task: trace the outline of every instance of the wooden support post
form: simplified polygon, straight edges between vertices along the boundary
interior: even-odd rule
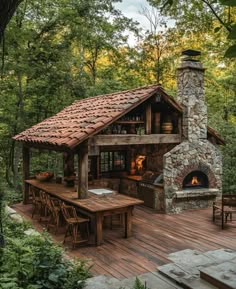
[[[69,177],[74,176],[74,153],[72,152],[65,152],[63,156],[64,172],[64,177]]]
[[[161,130],[160,116],[161,116],[160,112],[155,112],[154,119],[154,133],[156,134],[160,134]]]
[[[182,134],[182,117],[180,116],[178,116],[178,129],[177,134],[183,135]]]
[[[135,166],[135,160],[134,149],[131,145],[129,152],[130,151],[129,166],[130,171],[130,175],[134,175],[136,171]]]
[[[97,246],[101,245],[103,239],[102,234],[102,214],[101,212],[97,212],[96,215],[96,227],[95,238],[95,242]]]
[[[127,212],[125,212],[125,238],[127,238],[131,236],[132,224],[132,216],[133,206],[132,206],[128,208]]]
[[[151,108],[151,104],[147,104],[146,111],[146,134],[151,134],[151,129],[152,115]]]
[[[83,199],[88,198],[88,141],[84,141],[79,147],[78,158],[78,197],[79,199]]]
[[[23,152],[22,150],[23,156],[23,203],[26,204],[29,202],[29,184],[25,183],[25,180],[29,179],[30,173],[30,149],[27,147],[23,146]]]
[[[99,179],[100,177],[100,156],[98,156],[96,157],[96,161],[97,171],[96,169],[97,172],[96,179]]]

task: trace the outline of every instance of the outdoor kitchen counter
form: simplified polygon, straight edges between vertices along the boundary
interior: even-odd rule
[[[142,176],[138,175],[129,175],[125,178],[136,181],[140,181],[142,178]]]
[[[129,175],[121,179],[126,179],[137,182],[141,182],[142,180],[142,176],[138,175]],[[155,184],[155,186],[163,188],[164,186],[164,184],[162,183],[158,184]]]
[[[164,212],[165,210],[164,197],[164,187],[163,183],[155,184],[154,183],[145,181],[142,176],[138,175],[129,175],[120,179],[120,193],[123,194],[127,195],[131,197],[137,198],[144,201],[144,205],[155,209],[160,212]]]

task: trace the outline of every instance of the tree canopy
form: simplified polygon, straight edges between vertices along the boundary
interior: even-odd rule
[[[230,138],[225,149],[232,158],[225,157],[228,174],[232,174],[235,161],[231,162],[235,158],[233,150],[235,133],[236,111],[236,86],[235,77],[236,71],[235,62],[230,59],[224,57],[224,53],[234,42],[235,7],[222,5],[224,1],[199,1],[195,0],[179,1],[149,0],[154,5],[152,9],[143,11],[151,27],[146,31],[142,30],[140,25],[124,16],[114,5],[118,1],[106,0],[43,0],[39,1],[33,0],[20,3],[15,13],[5,31],[5,49],[0,50],[0,59],[3,59],[1,67],[0,94],[1,103],[0,112],[0,156],[1,172],[5,177],[7,183],[16,188],[20,186],[21,158],[21,148],[10,138],[15,134],[56,113],[76,99],[132,88],[153,83],[160,82],[170,94],[175,95],[176,91],[175,72],[182,50],[189,48],[197,49],[202,51],[202,61],[206,68],[206,93],[208,106],[209,122],[219,129],[226,138]],[[58,159],[53,155],[46,158],[46,166],[58,166]],[[127,33],[135,34],[136,42],[132,47],[128,43]],[[236,178],[232,176],[227,178],[226,187],[233,186]],[[42,166],[42,158],[36,157],[33,166],[36,168]],[[225,25],[221,23],[206,2],[210,3]],[[168,21],[172,18],[175,22],[175,27],[168,27]],[[234,1],[224,2],[233,5]]]
[[[213,28],[216,33],[223,28],[226,32],[228,37],[225,41],[229,41],[229,46],[225,53],[226,57],[232,58],[236,57],[236,42],[235,44],[236,36],[236,12],[236,0],[189,0],[185,1],[171,0],[148,0],[151,4],[160,9],[163,14],[170,16],[174,18],[179,29],[183,29],[193,31],[193,30],[202,31],[206,32]]]

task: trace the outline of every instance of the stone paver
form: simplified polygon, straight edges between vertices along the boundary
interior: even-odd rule
[[[201,278],[208,281],[208,282],[212,282],[215,284],[219,284],[219,286],[225,286],[221,288],[228,289],[236,289],[236,259],[229,261],[213,266],[208,267],[201,270],[200,273]]]
[[[168,259],[169,259],[175,263],[185,267],[191,267],[191,268],[199,266],[204,266],[214,264],[216,260],[212,257],[195,250],[186,249],[175,253],[169,254]]]
[[[236,251],[234,251],[230,249],[219,249],[217,250],[209,251],[203,254],[205,255],[215,259],[217,261],[225,261],[230,260],[236,258]]]

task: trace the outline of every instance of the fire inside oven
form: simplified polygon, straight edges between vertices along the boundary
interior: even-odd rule
[[[208,179],[207,175],[200,171],[194,171],[190,173],[184,178],[183,185],[183,189],[193,189],[208,188]]]

